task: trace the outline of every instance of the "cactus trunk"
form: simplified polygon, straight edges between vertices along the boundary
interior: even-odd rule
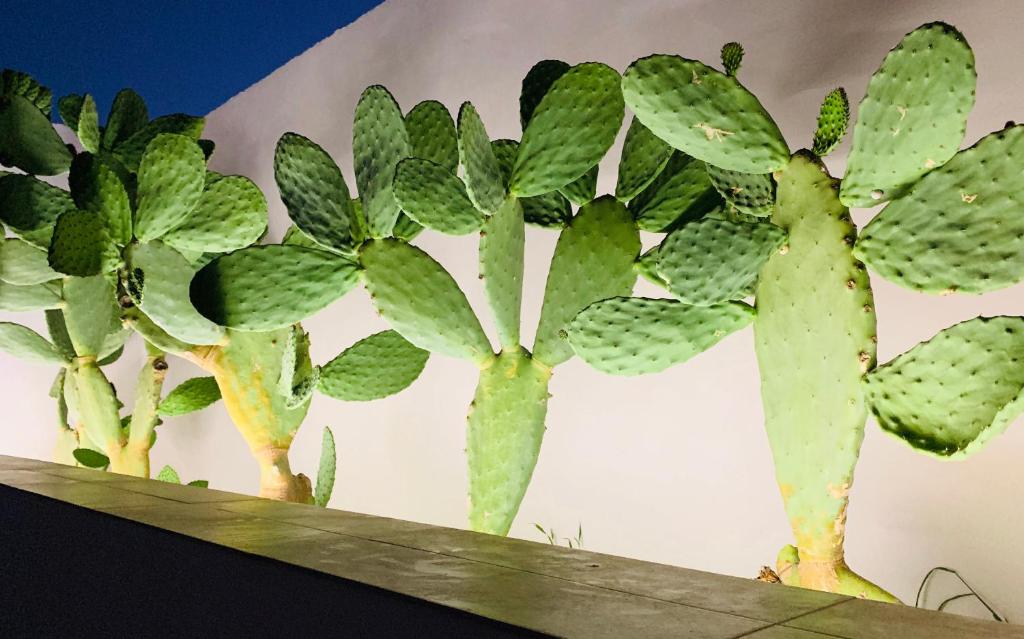
[[[538,457],[544,432],[551,369],[535,360],[523,348],[513,351],[504,351],[489,362],[482,370],[468,418],[467,452],[470,488],[470,525],[474,531],[500,535],[507,535],[529,484]]]
[[[304,503],[312,503],[311,481],[303,474],[293,475],[288,462],[288,450],[308,408],[308,400],[291,409],[287,407],[288,397],[281,393],[279,386],[283,356],[288,344],[288,337],[292,329],[288,328],[262,332],[228,331],[228,343],[199,352],[194,360],[215,377],[230,417],[250,448],[260,467],[260,497]],[[308,376],[312,370],[307,340],[301,339],[296,354],[296,375]]]
[[[779,556],[779,573],[787,584],[886,601],[896,601],[893,596],[855,574],[846,565],[843,552],[848,496],[864,432],[866,408],[861,388],[861,377],[875,362],[875,315],[871,288],[863,265],[851,255],[856,230],[845,207],[838,201],[837,185],[815,156],[799,152],[779,177],[778,202],[772,221],[789,232],[788,248],[772,256],[760,274],[757,289],[757,314],[754,324],[767,432],[775,463],[776,475],[796,541],[796,552],[789,546]]]

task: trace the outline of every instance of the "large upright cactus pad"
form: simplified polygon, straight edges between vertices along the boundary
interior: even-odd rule
[[[493,356],[491,346],[477,318],[464,294],[446,270],[423,251],[402,241],[390,239],[369,242],[363,246],[360,255],[360,262],[364,269],[364,280],[375,306],[396,331],[413,344],[426,350],[481,363]]]
[[[400,210],[392,191],[394,175],[397,164],[412,153],[404,118],[398,104],[385,87],[372,86],[365,89],[355,109],[353,129],[353,154],[357,188],[371,235],[375,237],[385,237],[391,234]]]
[[[1002,288],[1024,280],[1024,253],[1020,247],[1020,239],[1024,234],[1024,195],[1019,187],[1020,167],[1018,160],[1024,153],[1024,125],[1016,125],[986,136],[972,147],[960,152],[944,165],[927,174],[903,197],[892,202],[864,228],[855,253],[880,275],[904,287],[928,293],[968,292],[981,293]]]
[[[945,329],[928,341],[920,344],[870,373],[865,380],[866,393],[870,407],[882,429],[919,451],[942,458],[960,458],[971,454],[1002,432],[1024,411],[1024,368],[1019,364],[1024,357],[1024,317],[979,317]]]
[[[144,242],[158,238],[182,222],[200,199],[205,183],[205,159],[199,146],[191,139],[185,136],[172,134],[162,134],[155,137],[147,147],[139,165],[138,180],[138,206],[135,218],[135,236]]]
[[[907,35],[888,55],[870,80],[865,96],[859,106],[853,134],[853,144],[841,190],[841,199],[847,206],[868,207],[899,196],[925,173],[949,160],[958,149],[964,135],[967,117],[975,101],[976,74],[973,53],[962,35],[955,28],[943,23],[932,23],[920,27]]]
[[[440,165],[454,173],[457,169],[459,160],[456,128],[452,116],[444,105],[434,100],[427,100],[416,105],[405,115],[405,125],[409,137],[411,156],[424,159]]]
[[[861,388],[861,376],[875,364],[875,311],[867,273],[850,251],[855,228],[845,207],[839,202],[836,184],[812,155],[799,152],[781,175],[773,222],[789,232],[788,251],[772,255],[760,273],[756,293],[755,344],[761,375],[766,428],[775,464],[776,475],[799,551],[800,562],[808,564],[796,584],[858,596],[889,597],[848,570],[843,562],[846,507],[861,444],[867,412]],[[816,575],[811,573],[811,567],[826,567]]]
[[[479,251],[479,270],[489,304],[493,310],[499,341],[503,349],[518,349],[520,341],[520,324],[524,269],[525,236],[523,212],[517,200],[510,197],[485,224],[481,232]]]
[[[130,242],[133,234],[132,213],[128,194],[121,180],[114,171],[110,169],[102,159],[89,153],[80,153],[72,163],[68,177],[71,196],[78,208],[92,213],[103,219],[109,238],[121,247]]]
[[[505,190],[501,167],[494,153],[491,140],[479,115],[471,103],[467,102],[461,106],[458,115],[458,143],[460,162],[463,168],[468,195],[476,207],[486,214],[491,214],[499,208],[505,196]]]
[[[613,143],[622,123],[624,107],[619,85],[621,76],[613,69],[601,63],[584,63],[571,68],[555,80],[534,110],[524,130],[509,187],[513,194],[524,197],[539,195],[561,188],[579,178],[598,163]]]
[[[782,245],[786,238],[786,232],[772,223],[756,223],[736,222],[714,217],[706,217],[684,225],[667,236],[658,251],[657,271],[667,283],[669,289],[680,301],[693,305],[708,306],[743,297],[751,284],[755,281],[762,266]]]
[[[572,350],[562,335],[568,322],[587,306],[602,299],[630,294],[637,275],[632,266],[640,252],[639,234],[628,211],[622,204],[610,196],[604,196],[583,207],[560,234],[549,272],[533,352],[534,358],[552,368],[572,357]]]
[[[733,302],[704,307],[691,306],[675,300],[628,297],[615,297],[592,304],[575,317],[567,328],[568,339],[575,352],[592,367],[607,373],[617,375],[638,375],[657,372],[686,361],[716,344],[726,336],[748,325],[753,320],[754,310],[746,304]]]
[[[362,239],[355,217],[348,187],[339,168],[327,152],[314,142],[296,133],[285,133],[277,143],[274,159],[274,175],[283,201],[293,222],[307,236],[322,245],[343,252],[351,252]]]
[[[651,131],[674,147],[692,156],[724,169],[752,173],[769,173],[785,167],[789,157],[787,146],[776,124],[754,96],[733,77],[721,73],[700,62],[670,55],[653,55],[634,61],[623,75],[622,89],[626,104]]]
[[[469,466],[470,506],[469,520],[472,530],[500,535],[507,534],[529,484],[539,454],[544,432],[551,370],[530,358],[528,353],[518,350],[505,352],[493,358],[482,371],[469,414],[466,452]]]

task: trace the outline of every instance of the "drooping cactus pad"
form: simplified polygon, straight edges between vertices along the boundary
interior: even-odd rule
[[[221,399],[221,392],[214,377],[197,377],[186,380],[176,387],[160,402],[158,409],[159,415],[167,417],[180,416],[201,410],[215,403]]]
[[[404,390],[418,378],[429,357],[429,352],[414,346],[394,330],[387,330],[362,339],[341,353],[322,368],[317,389],[330,397],[345,401],[369,401],[384,398]]]
[[[65,355],[56,347],[36,332],[24,326],[8,322],[0,322],[0,350],[19,358],[42,363],[62,365],[67,361]]]

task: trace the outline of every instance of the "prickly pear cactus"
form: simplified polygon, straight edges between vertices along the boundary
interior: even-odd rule
[[[863,435],[867,411],[859,380],[874,365],[876,333],[874,303],[866,270],[852,255],[851,244],[856,231],[846,208],[838,201],[838,186],[813,155],[798,152],[780,176],[777,205],[771,221],[788,232],[788,251],[773,255],[760,273],[756,293],[755,344],[761,375],[766,428],[775,463],[776,475],[796,541],[796,563],[778,567],[785,583],[856,596],[892,600],[892,596],[848,569],[843,552],[848,497]]]

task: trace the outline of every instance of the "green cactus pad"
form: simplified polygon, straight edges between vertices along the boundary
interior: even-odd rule
[[[215,377],[197,377],[189,379],[175,387],[159,404],[158,412],[161,416],[168,417],[180,416],[201,410],[215,403],[221,399],[221,393]]]
[[[866,226],[856,247],[856,254],[881,276],[906,288],[929,293],[969,292],[982,293],[1003,288],[1024,280],[1024,254],[1020,250],[1018,238],[1024,235],[1024,219],[1021,215],[1022,196],[1019,186],[1020,166],[1017,159],[1024,150],[1024,125],[1017,125],[985,136],[974,146],[959,153],[943,166],[927,174],[903,197],[892,202]]]
[[[19,286],[33,285],[51,281],[60,278],[62,275],[49,267],[47,252],[16,238],[6,238],[0,244],[0,281]]]
[[[138,205],[135,221],[135,235],[141,242],[148,242],[159,238],[182,222],[199,201],[205,184],[205,158],[195,141],[185,136],[172,134],[161,134],[154,138],[147,148],[141,160],[138,175]]]
[[[509,188],[514,195],[525,197],[539,195],[561,188],[579,178],[598,163],[613,143],[622,124],[624,107],[619,86],[621,78],[613,68],[599,63],[584,63],[570,69],[553,82],[533,112],[522,136]]]
[[[663,289],[668,290],[668,284],[664,278],[658,273],[657,269],[659,245],[653,247],[641,255],[634,264],[634,269],[636,273],[649,282]]]
[[[28,74],[11,69],[3,69],[0,73],[0,96],[18,95],[27,99],[48,118],[51,114],[52,100],[52,90],[42,85]]]
[[[708,175],[714,187],[730,207],[742,213],[756,217],[766,217],[771,215],[774,205],[775,186],[770,174],[761,174],[741,173],[722,169],[706,163]]]
[[[67,192],[28,175],[11,174],[0,177],[0,220],[14,233],[27,242],[43,249],[48,249],[57,219],[65,212],[75,210],[75,204]]]
[[[640,229],[652,232],[666,232],[675,226],[697,219],[721,205],[722,200],[712,185],[704,163],[694,159],[680,152],[676,152],[659,175],[639,194],[630,201],[629,209]]]
[[[411,156],[431,161],[440,165],[452,173],[456,173],[459,162],[457,133],[452,116],[444,105],[434,100],[427,100],[416,105],[405,115],[405,125],[410,141]]]
[[[0,322],[0,350],[18,358],[42,363],[63,365],[68,360],[59,349],[33,330],[19,324],[7,322]]]
[[[568,340],[574,351],[588,364],[605,373],[627,376],[654,373],[684,362],[715,345],[726,336],[749,325],[754,318],[754,308],[742,303],[732,302],[703,307],[691,306],[675,300],[631,297],[615,297],[592,304],[575,317],[567,327]]]
[[[60,287],[53,284],[41,284],[25,286],[19,286],[0,281],[0,310],[5,311],[20,312],[42,310],[59,308],[62,304],[60,292]]]
[[[480,378],[469,413],[466,452],[469,469],[470,507],[469,519],[471,528],[475,531],[501,535],[507,534],[527,489],[537,461],[545,429],[550,369],[531,359],[524,350],[503,352],[481,371]]]
[[[221,343],[225,336],[223,328],[200,314],[192,305],[190,298],[190,286],[195,270],[185,258],[171,247],[158,241],[134,245],[128,249],[128,268],[141,285],[141,298],[137,303],[140,309],[159,326],[169,334],[179,340],[195,345],[209,345]]]
[[[132,237],[132,213],[127,192],[119,177],[100,158],[89,153],[78,154],[72,163],[68,179],[72,198],[79,209],[94,213],[103,221],[109,237],[118,245],[123,246],[129,243]]]
[[[635,117],[633,117],[626,134],[618,167],[618,174],[615,193],[616,198],[624,202],[631,200],[652,182],[666,166],[673,153],[672,147],[656,136]]]
[[[486,217],[473,204],[462,181],[448,169],[428,160],[417,158],[408,158],[400,162],[395,173],[394,196],[404,211],[411,219],[428,228],[451,235],[462,235],[478,231]]]
[[[49,249],[48,260],[51,268],[61,273],[78,276],[89,276],[111,271],[117,267],[119,256],[116,246],[110,238],[103,220],[97,215],[88,211],[72,210],[62,214],[55,225],[53,236]]]
[[[38,175],[56,175],[67,171],[70,165],[72,154],[57,133],[47,116],[29,100],[19,95],[0,96],[0,164],[17,167],[28,173]]]
[[[63,290],[65,301],[64,316],[68,333],[76,353],[80,356],[93,356],[99,358],[117,349],[117,345],[110,349],[109,337],[120,332],[119,315],[119,308],[116,297],[116,287],[106,275],[95,275],[88,277],[70,277],[65,280]]]
[[[62,97],[58,100],[58,111],[61,118],[67,127],[73,131],[77,131],[79,116],[86,96],[78,94],[70,94]]]
[[[321,452],[318,468],[316,484],[313,499],[315,505],[326,509],[335,485],[337,457],[335,441],[331,429],[325,426],[323,430]]]
[[[429,357],[429,352],[416,347],[393,330],[387,330],[362,339],[341,353],[322,368],[318,386],[319,391],[333,398],[345,401],[372,401],[393,395],[405,389],[419,377]]]
[[[309,249],[296,246],[266,245],[242,249],[216,259],[202,268],[193,279],[190,290],[192,302],[202,315],[220,325],[245,331],[266,331],[287,327],[321,310],[353,288],[358,282],[358,266],[327,251]]]
[[[755,343],[760,372],[766,429],[775,464],[776,476],[802,557],[834,558],[842,546],[847,498],[863,435],[866,411],[859,380],[874,365],[876,332],[874,306],[867,271],[852,255],[851,247],[856,231],[847,209],[839,202],[836,183],[809,152],[796,154],[778,181],[778,201],[771,221],[789,232],[788,251],[775,253],[760,272],[756,293]]]
[[[720,55],[724,71],[729,76],[735,77],[741,65],[744,53],[744,50],[741,44],[737,42],[730,42],[723,45]]]
[[[340,170],[329,154],[311,140],[294,133],[285,133],[279,140],[275,151],[274,166],[275,178],[283,201],[293,222],[310,238],[328,248],[350,253],[362,238],[356,223],[348,188]]]
[[[54,309],[45,311],[45,318],[49,335],[53,343],[58,349],[68,360],[75,356],[75,351],[66,327],[63,312],[59,310]]]
[[[143,126],[113,148],[113,155],[131,172],[137,172],[143,155],[152,141],[161,134],[171,134],[182,135],[193,140],[199,140],[205,124],[204,118],[178,114],[173,114],[154,119]]]
[[[319,244],[303,232],[298,227],[293,224],[286,232],[281,242],[282,245],[293,246],[324,251],[330,250],[329,248]]]
[[[423,251],[409,244],[393,239],[385,239],[367,243],[361,248],[360,261],[364,269],[365,284],[378,311],[393,328],[414,345],[431,352],[468,359],[478,363],[488,360],[492,355],[491,346],[464,294],[446,270]]]
[[[392,234],[395,238],[410,242],[424,230],[424,227],[402,212],[396,221]]]
[[[383,86],[372,86],[363,91],[355,110],[353,129],[353,149],[356,183],[368,224],[370,235],[374,237],[387,237],[391,234],[400,210],[391,190],[397,164],[402,160],[413,155],[404,119],[398,104],[389,92]]]
[[[542,60],[534,65],[527,73],[521,84],[520,103],[520,116],[521,126],[524,132],[535,110],[554,82],[572,68],[568,63],[558,60]]]
[[[954,28],[943,23],[932,23],[920,27],[907,35],[887,56],[869,82],[865,96],[859,106],[853,133],[853,143],[840,193],[843,204],[852,207],[872,207],[883,201],[899,197],[906,189],[934,167],[941,166],[956,153],[963,139],[968,115],[974,105],[976,78],[973,53],[962,35]]]
[[[250,179],[240,176],[223,176],[208,172],[204,190],[197,204],[177,226],[162,237],[163,242],[179,250],[220,253],[233,251],[257,242],[267,227],[267,203],[260,189]]]
[[[584,206],[560,234],[548,274],[541,314],[533,350],[534,358],[551,368],[571,358],[572,350],[562,335],[567,323],[588,305],[603,299],[630,294],[636,277],[633,267],[641,248],[638,231],[626,207],[610,196],[604,196]]]
[[[469,197],[476,207],[486,214],[493,214],[501,205],[505,196],[505,190],[501,167],[496,157],[484,125],[472,104],[466,101],[460,108],[458,116],[458,144],[460,160]]]
[[[841,142],[847,131],[850,113],[848,99],[844,89],[840,87],[833,90],[825,98],[820,108],[816,130],[814,135],[812,152],[820,157],[825,157]]]
[[[81,107],[78,113],[77,124],[75,128],[76,134],[82,146],[87,152],[94,153],[99,153],[101,132],[100,132],[98,115],[95,101],[93,97],[88,94],[84,96]]]
[[[597,164],[580,177],[566,185],[558,190],[564,197],[577,206],[581,206],[593,200],[596,196],[596,192],[599,169]]]
[[[568,199],[558,191],[553,191],[538,196],[518,199],[523,210],[524,222],[545,228],[562,228],[571,217],[572,213],[571,205]],[[518,152],[518,141],[506,139],[500,139],[492,141],[492,147],[499,164],[506,186],[510,179],[516,156]]]
[[[742,297],[756,279],[761,268],[773,253],[777,252],[786,240],[786,231],[771,223],[750,224],[706,217],[686,224],[668,235],[658,252],[658,273],[667,281],[670,291],[681,301],[691,305],[707,306]]]
[[[162,351],[170,353],[184,353],[189,351],[194,347],[172,337],[136,308],[131,308],[124,311],[124,320],[126,325],[136,332],[149,344]]]
[[[640,121],[656,135],[678,149],[705,162],[729,170],[753,173],[769,173],[784,168],[789,158],[787,147],[778,127],[755,97],[735,79],[708,67],[701,62],[670,55],[654,55],[636,60],[623,74],[622,89],[626,103]]]
[[[520,341],[520,323],[524,268],[525,232],[522,208],[515,198],[510,197],[486,222],[481,232],[479,248],[479,272],[484,284],[486,297],[493,312],[499,340],[503,349],[518,349]]]
[[[179,475],[175,469],[169,465],[165,465],[159,472],[156,477],[156,481],[160,481],[175,484],[180,484],[182,483]]]
[[[145,126],[149,122],[148,110],[142,98],[134,91],[126,88],[119,91],[113,101],[102,135],[102,147],[106,149],[113,149]]]
[[[950,327],[875,370],[865,378],[864,385],[868,403],[882,429],[919,451],[942,458],[961,458],[976,452],[994,437],[1002,433],[1024,410],[1024,369],[1019,365],[1024,353],[1024,317],[978,317]]]

